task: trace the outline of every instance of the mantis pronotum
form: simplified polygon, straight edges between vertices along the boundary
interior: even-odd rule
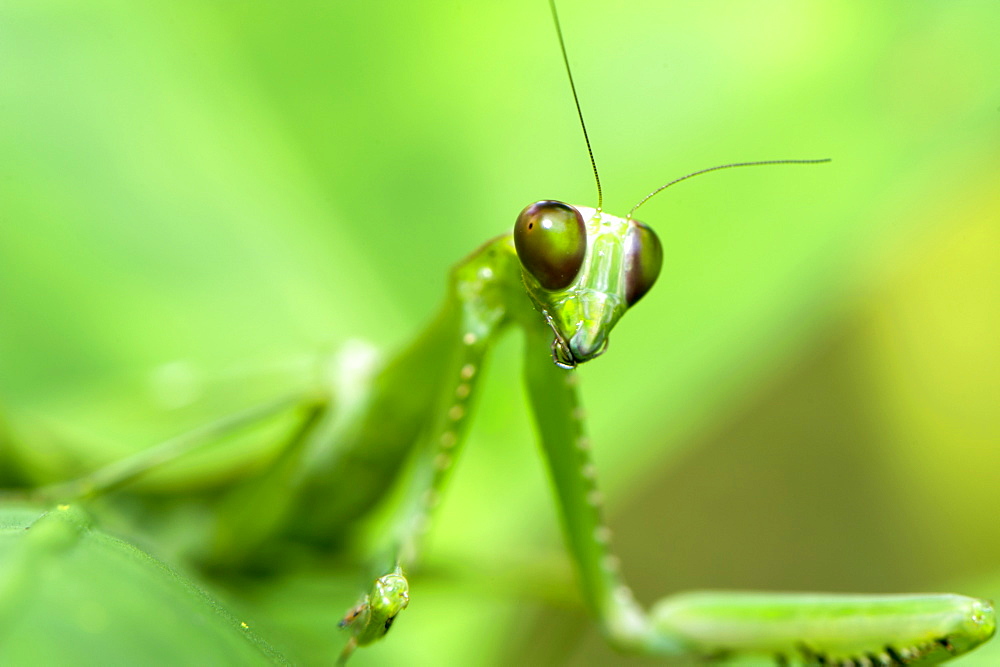
[[[933,662],[967,650],[992,633],[992,613],[983,603],[955,596],[863,597],[720,594],[692,594],[667,598],[648,614],[632,602],[609,547],[609,532],[600,517],[600,498],[570,374],[560,369],[599,354],[616,319],[654,283],[659,263],[656,237],[648,227],[592,209],[540,201],[524,211],[519,225],[527,254],[523,263],[509,234],[485,245],[454,270],[444,310],[418,342],[368,378],[344,380],[345,391],[309,410],[300,432],[271,472],[272,487],[294,480],[287,506],[253,503],[253,493],[233,494],[252,521],[237,532],[248,554],[276,527],[321,543],[337,540],[338,531],[366,512],[383,494],[410,451],[417,462],[409,504],[401,511],[385,560],[366,600],[343,617],[354,644],[363,645],[381,639],[410,599],[405,571],[415,563],[430,511],[442,498],[441,489],[457,459],[482,373],[482,359],[503,327],[513,323],[527,332],[527,375],[549,465],[558,493],[571,554],[580,571],[586,600],[613,643],[627,650],[713,656],[751,654],[781,661],[880,663]],[[591,328],[575,329],[577,318],[565,307],[589,301],[550,303],[558,293],[605,279],[630,263],[636,270],[617,285],[620,307]],[[546,223],[565,227],[574,240],[568,243],[569,267],[548,268],[546,243],[539,249],[526,238]],[[90,489],[112,489],[146,466],[110,468],[88,479]],[[369,474],[377,483],[356,485],[374,495],[351,490],[332,500],[333,490],[361,474]],[[54,498],[79,496],[82,488],[47,491]],[[524,285],[543,305],[535,307],[525,296]],[[608,263],[594,262],[602,243]],[[606,233],[581,245],[581,237]],[[539,308],[551,316],[547,323],[539,314]],[[222,424],[215,435],[236,425]],[[420,396],[405,392],[419,386]],[[175,443],[174,455],[186,449]]]

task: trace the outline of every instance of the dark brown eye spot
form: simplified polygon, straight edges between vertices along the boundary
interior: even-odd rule
[[[653,230],[640,221],[633,221],[629,232],[629,236],[626,242],[626,303],[630,307],[640,300],[651,288],[655,282],[661,270],[663,253],[661,243]]]
[[[572,283],[581,269],[586,252],[586,228],[582,217],[578,210],[564,203],[551,200],[543,200],[530,205],[520,213],[514,227],[514,241],[517,253],[523,267],[544,289],[555,290],[564,289]]]

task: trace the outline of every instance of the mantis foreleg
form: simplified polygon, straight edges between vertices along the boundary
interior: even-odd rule
[[[445,303],[437,318],[421,337],[420,349],[434,349],[437,353],[429,357],[419,351],[410,362],[414,367],[423,363],[427,368],[403,383],[407,405],[422,406],[417,427],[413,430],[414,468],[402,506],[398,511],[384,559],[383,571],[392,570],[377,579],[371,592],[342,620],[341,627],[350,627],[352,635],[341,656],[343,662],[355,648],[383,637],[396,615],[407,605],[400,601],[409,597],[404,573],[417,559],[430,516],[437,505],[463,443],[487,352],[509,320],[509,295],[511,268],[510,239],[499,239],[487,243],[456,267],[451,274]],[[399,391],[398,387],[391,392],[376,395],[372,402],[385,408]],[[383,594],[390,589],[394,594]]]
[[[626,650],[644,648],[656,639],[651,635],[648,622],[619,573],[619,561],[610,548],[610,531],[603,519],[603,501],[596,482],[596,469],[590,455],[590,442],[586,435],[582,419],[583,415],[575,390],[576,378],[575,371],[565,371],[552,364],[547,349],[551,333],[544,327],[527,325],[526,332],[525,374],[531,405],[544,455],[561,510],[566,541],[576,562],[586,602],[600,617],[610,640]],[[679,646],[672,644],[667,648],[676,652]]]
[[[989,602],[957,595],[858,595],[722,592],[695,592],[668,597],[655,604],[648,617],[637,604],[618,571],[618,560],[610,548],[610,532],[601,519],[601,502],[575,389],[575,376],[552,365],[545,352],[545,330],[536,328],[527,333],[537,344],[528,346],[525,365],[531,403],[548,467],[562,515],[565,538],[577,567],[586,602],[600,621],[609,641],[623,650],[660,655],[692,654],[710,657],[747,654],[770,658],[782,665],[797,659],[809,664],[861,665],[934,664],[969,651],[991,637],[995,629],[994,612]]]
[[[624,297],[600,297],[595,287],[571,285],[573,296],[565,297],[553,287],[532,287],[525,272],[524,283],[535,304],[526,297],[512,238],[500,237],[482,247],[455,270],[444,312],[425,335],[423,344],[445,352],[432,361],[439,369],[432,394],[422,400],[433,416],[421,422],[415,474],[393,540],[394,559],[383,572],[412,564],[428,516],[437,501],[463,437],[474,386],[485,353],[504,324],[515,323],[526,332],[525,375],[542,448],[556,494],[568,549],[576,564],[586,604],[599,619],[609,641],[623,650],[659,655],[757,655],[784,662],[794,658],[820,664],[932,664],[970,650],[992,636],[996,625],[992,608],[987,602],[955,595],[861,596],[750,593],[677,595],[659,602],[648,615],[636,602],[620,574],[618,560],[610,549],[610,532],[602,518],[602,502],[575,388],[575,373],[565,369],[603,352],[607,332],[627,305],[633,304],[657,277],[650,264],[659,258],[658,244],[636,250],[636,244],[656,242],[648,228],[589,209],[552,202],[540,202],[526,209],[515,228],[531,235],[541,234],[550,215],[557,218],[550,228],[557,229],[576,215],[598,249],[583,256],[577,269],[580,284],[590,280],[601,289],[620,290]],[[384,617],[395,609],[390,598],[369,595],[360,608],[371,618]],[[364,632],[378,639],[384,632],[363,623],[351,626],[356,641]],[[544,275],[552,285],[563,279],[557,267]],[[632,234],[631,241],[616,246],[614,238]],[[545,245],[531,261],[545,261]],[[388,406],[390,394],[378,398]]]

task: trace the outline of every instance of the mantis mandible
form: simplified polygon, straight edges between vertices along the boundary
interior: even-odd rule
[[[555,491],[568,550],[577,570],[585,602],[612,644],[626,651],[657,655],[750,656],[782,663],[798,661],[821,664],[931,664],[965,653],[991,637],[996,624],[988,602],[955,595],[880,596],[762,593],[685,593],[664,599],[647,612],[634,601],[613,553],[575,386],[574,367],[604,353],[612,327],[655,285],[663,256],[660,242],[651,228],[634,219],[635,212],[649,197],[686,178],[720,169],[767,164],[811,163],[823,160],[785,160],[737,163],[701,170],[655,189],[622,219],[602,211],[600,183],[578,100],[577,107],[599,191],[596,209],[546,199],[527,206],[518,217],[514,231],[489,241],[452,269],[443,308],[413,344],[383,365],[373,365],[364,350],[347,350],[332,395],[285,400],[229,419],[77,481],[42,489],[38,495],[50,501],[75,500],[119,488],[163,462],[279,412],[298,407],[305,415],[271,468],[230,491],[218,510],[213,548],[221,564],[236,552],[249,561],[277,535],[290,535],[303,542],[330,547],[387,495],[405,469],[406,494],[382,547],[369,593],[340,621],[346,635],[342,661],[356,649],[383,639],[411,601],[407,576],[419,560],[422,541],[465,440],[487,354],[506,329],[521,329],[526,339],[524,374],[544,456]],[[569,74],[568,58],[556,17],[557,34]],[[349,484],[350,493],[333,493]]]

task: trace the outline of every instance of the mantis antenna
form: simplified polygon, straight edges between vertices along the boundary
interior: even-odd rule
[[[759,161],[744,162],[719,165],[699,170],[673,180],[655,189],[644,197],[630,209],[626,219],[632,219],[635,212],[638,208],[654,196],[667,188],[680,182],[696,176],[719,170],[738,167],[790,164],[816,164],[830,162],[831,158],[825,158],[821,159],[790,159]]]
[[[569,62],[566,48],[556,7],[555,0],[549,0],[551,11],[553,16],[561,52],[570,84],[573,97],[586,145],[596,184],[598,196],[596,210],[601,212],[603,201],[602,189],[596,162],[587,130]]]
[[[356,649],[382,640],[411,600],[406,571],[416,563],[429,523],[466,439],[488,356],[506,330],[518,327],[524,334],[524,378],[543,460],[548,470],[567,550],[576,570],[582,601],[597,619],[610,643],[623,650],[662,656],[751,659],[754,663],[928,667],[968,652],[991,638],[996,629],[995,611],[988,601],[951,594],[879,595],[697,591],[666,596],[647,610],[634,599],[613,549],[574,375],[569,370],[604,353],[612,327],[653,287],[663,263],[663,248],[652,228],[630,217],[641,205],[666,188],[697,175],[728,168],[774,164],[815,164],[829,160],[777,160],[726,164],[699,170],[660,186],[636,204],[626,220],[601,211],[602,189],[569,63],[554,0],[549,1],[598,190],[598,209],[544,199],[523,208],[511,231],[485,242],[450,271],[443,305],[416,340],[382,364],[359,363],[357,352],[334,375],[334,382],[223,419],[77,479],[37,490],[39,498],[53,505],[121,489],[152,469],[294,407],[304,413],[281,447],[253,473],[234,466],[231,485],[205,495],[204,558],[229,572],[234,565],[265,566],[310,547],[332,566],[368,550],[380,575],[338,625],[350,632],[338,662],[344,663]],[[0,571],[0,619],[30,593],[39,555],[47,568],[61,564],[67,542],[56,533],[33,529],[26,547],[0,554],[0,569],[13,561],[15,579]],[[22,509],[0,506],[0,531],[22,523]],[[357,531],[373,544],[357,548],[341,543]],[[0,653],[17,636],[0,621]],[[326,553],[347,546],[346,559],[326,558]],[[90,530],[73,526],[73,535]]]
[[[571,69],[556,6],[555,0],[549,0],[550,7],[556,30],[561,53],[569,81],[574,102],[583,134],[594,176],[598,194],[596,211],[600,212],[603,207],[603,193],[597,166]],[[635,212],[639,207],[658,193],[675,184],[698,175],[729,168],[755,166],[786,164],[816,164],[830,162],[830,157],[821,159],[789,159],[745,162],[725,164],[703,169],[693,172],[669,182],[655,189],[638,202],[628,213],[626,220],[632,219]]]

